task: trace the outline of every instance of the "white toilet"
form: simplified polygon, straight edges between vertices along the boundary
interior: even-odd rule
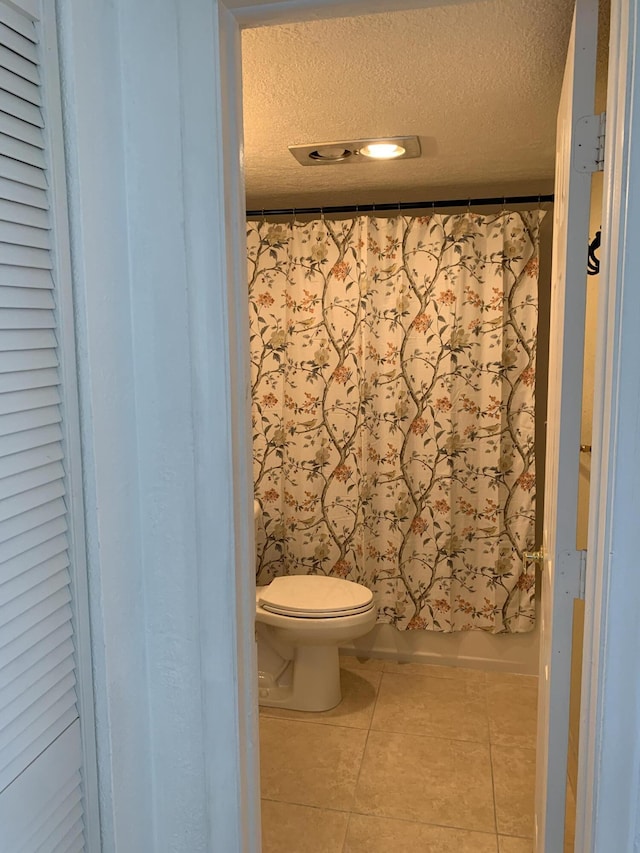
[[[377,621],[372,592],[362,585],[337,578],[318,575],[296,575],[275,578],[270,584],[256,589],[256,634],[258,650],[259,701],[261,705],[306,711],[324,711],[336,706],[341,700],[338,648],[340,644],[362,636],[372,629]],[[261,508],[256,500],[254,507],[257,540],[262,522]]]

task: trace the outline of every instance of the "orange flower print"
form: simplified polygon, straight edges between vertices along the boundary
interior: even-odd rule
[[[351,268],[347,263],[343,261],[338,261],[333,267],[331,271],[332,275],[337,279],[343,281],[345,280],[349,273]]]
[[[278,401],[277,397],[273,393],[268,393],[262,397],[262,405],[267,408],[271,408],[277,405]]]
[[[334,380],[340,384],[345,384],[351,375],[351,371],[343,365],[337,367],[334,371],[332,377]]]
[[[535,380],[535,371],[533,367],[528,367],[521,373],[520,378],[525,385],[529,387],[533,387]]]
[[[439,411],[443,412],[450,411],[452,407],[452,404],[448,398],[442,397],[435,400],[435,408]]]
[[[526,274],[532,277],[537,277],[539,270],[539,258],[535,256],[529,260],[525,266],[524,271]]]
[[[441,303],[448,305],[454,304],[456,301],[456,294],[450,289],[444,290],[446,291],[441,291],[438,298]]]
[[[335,467],[334,474],[335,479],[341,482],[346,482],[350,478],[352,471],[350,467],[344,464]]]
[[[428,330],[431,325],[433,321],[431,317],[427,314],[421,313],[416,316],[413,323],[414,328],[418,331],[423,332]]]
[[[438,512],[447,514],[450,510],[450,506],[445,499],[441,499],[434,502],[434,507]]]
[[[272,503],[278,500],[280,494],[274,489],[270,489],[265,491],[263,495],[263,499],[265,502]]]
[[[411,531],[416,534],[421,534],[427,528],[427,521],[420,516],[416,516],[413,520],[410,527]]]
[[[343,578],[347,577],[350,571],[351,567],[348,561],[343,559],[339,559],[334,565],[331,570],[331,574],[338,577]]]
[[[524,591],[528,591],[534,586],[535,582],[535,576],[528,574],[523,574],[519,576],[516,584],[517,588]]]
[[[427,628],[427,624],[426,620],[422,617],[418,616],[414,616],[409,622],[407,626],[407,630],[423,630]]]
[[[267,307],[273,305],[274,301],[273,297],[267,292],[259,294],[256,301],[260,306]]]
[[[518,478],[518,483],[525,491],[529,492],[535,485],[536,479],[534,473],[529,472],[525,472]]]
[[[449,603],[446,599],[438,599],[433,602],[433,608],[441,612],[448,612],[452,609]]]
[[[416,418],[411,425],[410,430],[413,434],[420,436],[424,434],[428,426],[427,421],[421,418]]]

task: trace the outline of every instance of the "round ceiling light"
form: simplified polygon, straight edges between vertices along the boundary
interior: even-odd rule
[[[312,151],[308,155],[311,159],[329,162],[339,162],[346,159],[352,155],[352,151],[341,146],[324,146]]]
[[[359,149],[359,153],[364,156],[369,158],[382,160],[389,159],[393,159],[401,156],[406,153],[406,149],[400,145],[390,142],[373,142],[365,145]]]

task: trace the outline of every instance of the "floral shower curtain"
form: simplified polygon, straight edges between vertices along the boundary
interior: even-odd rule
[[[527,631],[534,623],[534,568],[524,564],[523,552],[534,545],[535,485],[534,448],[534,393],[537,314],[538,234],[542,211],[380,218],[286,224],[248,223],[255,492],[264,510],[266,538],[259,556],[259,583],[284,573],[323,573],[363,583],[374,591],[380,620],[401,629]]]

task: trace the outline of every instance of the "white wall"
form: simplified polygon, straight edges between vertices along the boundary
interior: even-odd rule
[[[249,452],[245,424],[231,413],[234,397],[244,379],[233,367],[234,326],[225,225],[234,215],[230,175],[239,174],[238,163],[225,170],[220,147],[224,50],[235,46],[233,25],[221,38],[216,0],[134,2],[127,0],[58,0],[65,107],[77,326],[103,844],[103,853],[258,850],[259,823],[254,812],[256,704],[245,697],[256,681],[252,671],[253,635],[247,612],[253,613],[250,490],[242,457]],[[239,159],[238,132],[227,130],[228,150]]]

